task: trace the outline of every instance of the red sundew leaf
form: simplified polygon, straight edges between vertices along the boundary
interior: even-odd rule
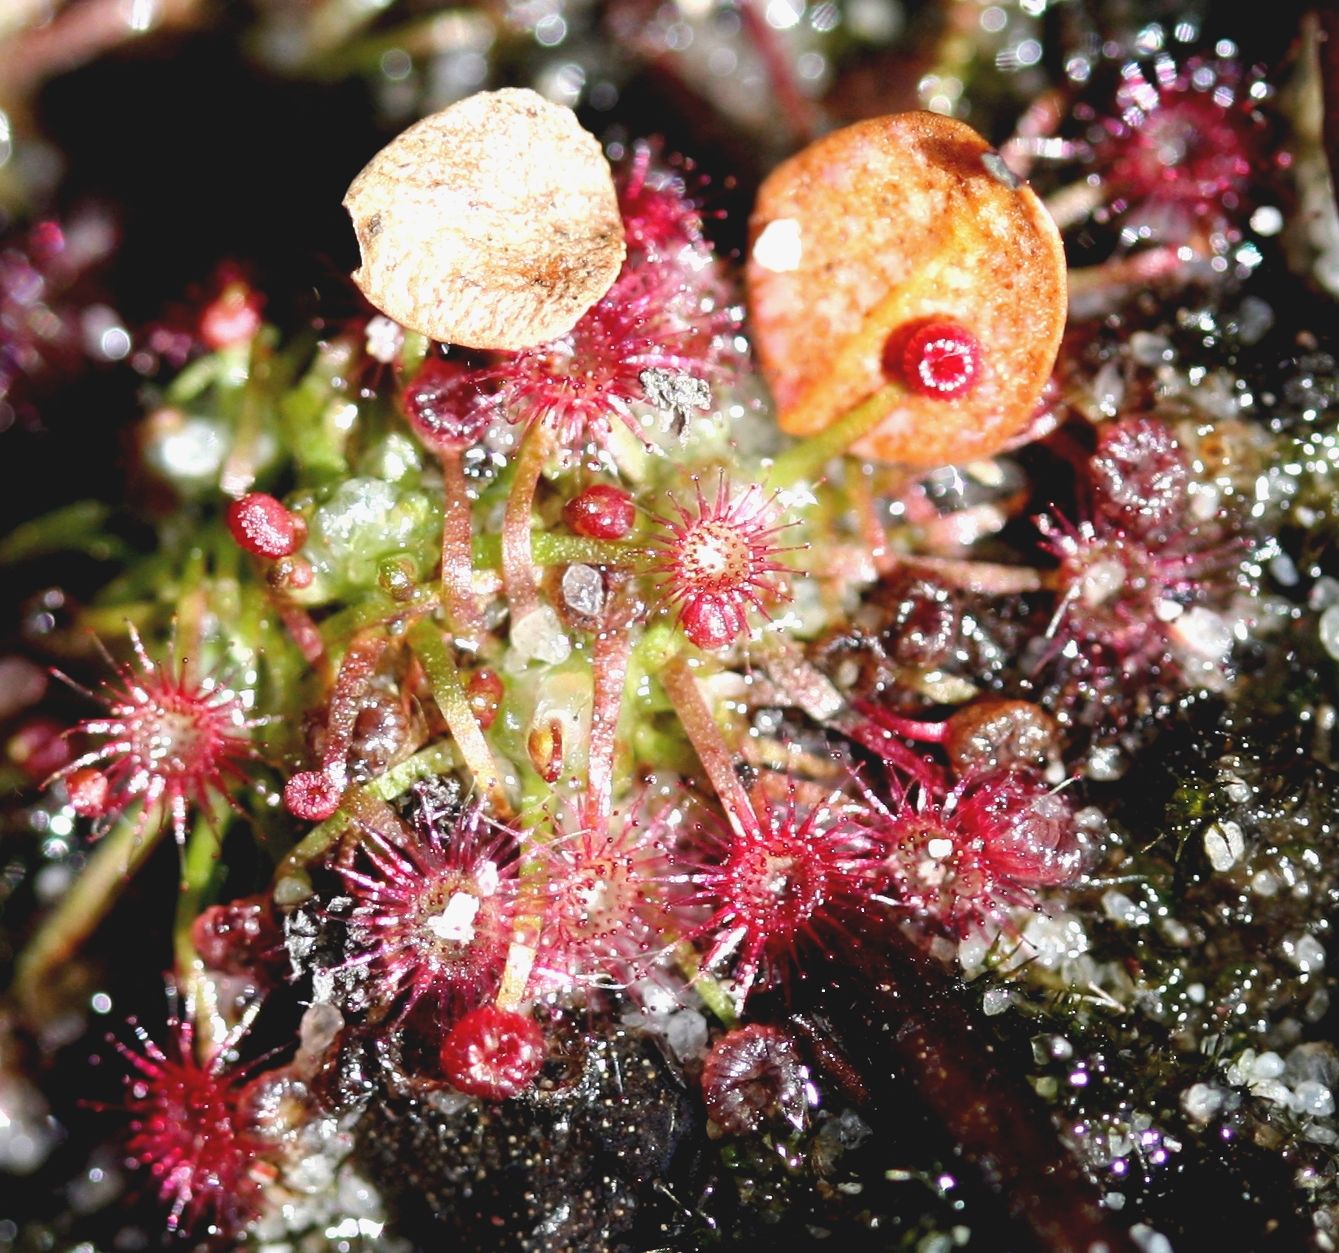
[[[762,368],[776,400],[782,430],[801,437],[821,431],[890,384],[888,413],[854,448],[867,456],[924,467],[967,460],[995,453],[1026,428],[1053,366],[1066,316],[1066,270],[1060,237],[1041,200],[1013,177],[983,138],[963,123],[931,113],[911,112],[865,121],[826,136],[778,167],[763,184],[753,216],[747,277],[755,343]],[[900,341],[930,321],[961,325],[981,345],[980,376],[963,395],[916,394],[899,378]]]
[[[140,1024],[131,1023],[139,1047],[112,1039],[126,1066],[126,1097],[120,1109],[126,1123],[125,1149],[128,1160],[147,1174],[165,1212],[167,1233],[174,1236],[209,1234],[221,1241],[238,1235],[259,1208],[259,1176],[253,1168],[263,1146],[260,1140],[240,1112],[244,1072],[229,1068],[222,1052],[203,1064],[196,1058],[192,1023],[172,1017],[168,1022],[169,1042],[161,1046]]]

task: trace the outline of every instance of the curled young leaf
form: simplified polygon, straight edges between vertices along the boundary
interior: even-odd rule
[[[382,149],[354,179],[344,200],[358,238],[363,265],[352,276],[369,301],[392,319],[437,341],[481,349],[519,350],[562,336],[612,286],[624,259],[624,235],[610,167],[597,139],[580,127],[573,112],[523,88],[475,94],[413,125]]]
[[[1063,330],[1066,306],[1065,262],[1059,234],[1040,200],[1014,177],[986,141],[967,125],[935,113],[913,112],[869,120],[829,134],[778,167],[762,185],[752,221],[747,277],[755,343],[785,431],[805,437],[824,430],[873,397],[887,398],[853,447],[865,455],[922,467],[968,460],[996,452],[1027,426],[1050,374]],[[971,369],[949,387],[936,380],[945,365],[961,366],[960,348],[938,336],[927,347],[938,356],[925,359],[924,331],[947,327],[972,349]]]

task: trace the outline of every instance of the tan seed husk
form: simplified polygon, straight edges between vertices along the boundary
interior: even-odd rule
[[[763,183],[753,216],[747,280],[755,346],[786,432],[803,437],[823,430],[895,379],[884,357],[890,335],[922,319],[961,323],[984,349],[980,379],[973,392],[951,401],[902,392],[877,427],[854,446],[865,456],[917,466],[934,466],[989,456],[1027,429],[1054,365],[1066,316],[1066,266],[1060,237],[1045,207],[1031,190],[1010,176],[986,141],[965,123],[924,111],[867,120],[823,137],[778,167]]]
[[[525,89],[505,89],[473,95],[411,126],[378,153],[354,179],[344,200],[358,237],[362,264],[352,277],[370,303],[397,322],[438,341],[479,349],[519,350],[560,337],[610,288],[620,270],[626,248],[611,169],[598,141],[581,127],[572,111]]]

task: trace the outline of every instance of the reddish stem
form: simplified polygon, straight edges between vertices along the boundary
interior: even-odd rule
[[[343,786],[347,773],[347,760],[351,748],[354,729],[368,685],[389,643],[389,637],[379,630],[355,637],[348,646],[338,672],[330,699],[326,734],[322,756],[322,771],[331,781]]]
[[[592,831],[603,831],[612,811],[612,786],[617,727],[622,706],[632,642],[628,628],[626,599],[621,586],[612,592],[605,621],[595,641],[593,662],[594,686],[592,715],[588,755],[588,785],[584,823]]]
[[[16,33],[0,46],[0,85],[7,100],[19,100],[49,78],[75,68],[124,43],[142,38],[152,29],[190,24],[201,8],[200,0],[166,0],[162,3],[144,7],[150,18],[147,26],[130,21],[131,7],[118,0],[84,0],[67,6],[47,22]],[[14,16],[6,13],[0,21],[16,25],[25,19],[21,9]],[[32,5],[33,17],[42,18],[51,5]]]
[[[535,574],[531,541],[532,514],[537,487],[551,444],[550,431],[541,423],[534,423],[523,435],[515,465],[515,475],[507,501],[502,534],[502,563],[506,594],[513,626],[539,607],[539,591]]]
[[[836,724],[843,733],[875,754],[890,766],[926,788],[933,789],[942,785],[943,772],[931,761],[912,750],[895,737],[893,730],[883,724],[886,718],[895,717],[882,710],[873,710],[861,705],[858,716],[848,715],[837,720]],[[947,725],[939,738],[947,739]],[[929,726],[938,724],[919,724],[906,720],[912,725]]]
[[[1060,91],[1052,89],[1037,98],[1020,117],[1013,136],[1002,144],[999,151],[1006,165],[1020,178],[1028,178],[1036,155],[1036,143],[1054,136],[1064,118],[1067,108],[1066,100]]]
[[[314,620],[309,613],[280,594],[272,594],[271,601],[285,629],[304,658],[310,665],[325,667],[327,663],[325,643]]]
[[[1055,1253],[1134,1252],[1136,1246],[1115,1217],[1104,1211],[1096,1190],[1059,1140],[1050,1114],[1028,1087],[1005,1069],[983,1025],[966,1007],[964,997],[937,962],[914,948],[891,915],[867,914],[844,919],[845,926],[835,927],[823,958],[843,960],[842,980],[813,981],[817,1012],[840,1032],[837,1041],[869,1090],[878,1119],[905,1118],[909,1082],[918,1101],[942,1124],[963,1159],[975,1166],[1039,1248]]]
[[[807,660],[803,649],[792,640],[778,634],[771,634],[765,640],[767,671],[781,696],[817,722],[829,722],[845,708],[845,700],[832,683]]]
[[[950,557],[917,556],[904,558],[903,564],[907,569],[926,571],[948,586],[968,593],[991,596],[1011,596],[1042,590],[1046,585],[1046,573],[1030,566],[1015,566]]]
[[[818,134],[817,110],[800,89],[791,60],[759,5],[759,0],[740,0],[739,10],[744,30],[756,47],[762,59],[779,109],[799,143],[810,143]]]
[[[472,509],[461,456],[457,450],[440,454],[444,485],[444,511],[441,565],[443,601],[451,624],[457,633],[457,642],[476,648],[484,635],[483,617],[473,588],[472,527]]]
[[[742,834],[754,824],[753,807],[734,767],[734,758],[727,746],[713,715],[702,696],[685,656],[681,654],[671,660],[660,675],[661,682],[702,765],[736,832]]]
[[[949,730],[948,722],[933,722],[908,718],[889,711],[879,711],[877,720],[881,726],[917,742],[941,744],[947,741]]]
[[[871,481],[865,473],[857,471],[850,478],[850,493],[863,540],[868,548],[876,572],[881,576],[888,576],[896,567],[899,558],[889,551],[888,538],[883,524],[878,515],[878,504]]]
[[[1180,272],[1184,264],[1177,248],[1163,246],[1129,255],[1117,257],[1097,265],[1070,269],[1068,279],[1068,288],[1071,316],[1076,316],[1076,310],[1086,313],[1085,301],[1098,297],[1109,299],[1127,289],[1140,286]]]

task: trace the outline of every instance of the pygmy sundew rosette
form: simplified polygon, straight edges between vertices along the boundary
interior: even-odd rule
[[[752,321],[740,326],[693,174],[649,142],[611,148],[620,258],[605,289],[524,346],[360,312],[293,336],[261,321],[263,283],[218,299],[182,373],[160,381],[163,438],[208,429],[218,457],[193,459],[148,562],[133,561],[101,600],[63,610],[126,655],[144,640],[115,717],[75,727],[76,755],[36,704],[9,749],[15,765],[53,780],[33,811],[47,846],[92,835],[85,864],[21,954],[17,1005],[41,1031],[70,977],[95,966],[122,892],[137,891],[136,926],[167,931],[184,1020],[122,1052],[133,1086],[107,1109],[159,1226],[234,1246],[353,1238],[478,1247],[543,1230],[549,1247],[646,1247],[756,1238],[782,1220],[865,1242],[994,1241],[1047,1248],[1186,1240],[1168,1196],[1208,1164],[1243,1231],[1257,1233],[1245,1188],[1297,1200],[1269,1171],[1302,1163],[1325,1188],[1336,1062],[1323,1037],[1332,783],[1321,703],[1333,685],[1318,624],[1332,592],[1287,536],[1262,535],[1242,465],[1220,474],[1255,415],[1237,396],[1251,345],[1233,329],[1248,271],[1213,268],[1214,247],[1134,292],[1124,254],[1081,281],[1102,325],[1077,320],[1050,381],[1066,279],[1041,206],[984,140],[958,122],[913,113],[833,133],[772,175],[754,222]],[[1325,429],[1319,349],[1278,390],[1289,440]],[[1101,188],[1133,185],[1116,145],[1069,151]],[[803,269],[828,231],[852,260],[826,288]],[[1213,117],[1190,77],[1146,106]],[[813,430],[786,432],[811,396],[833,400]],[[1280,255],[1259,255],[1276,292],[1295,280]],[[179,869],[182,890],[155,915],[156,886]],[[498,102],[472,97],[453,116],[488,119]],[[160,486],[190,458],[160,457]],[[854,190],[830,197],[803,170]],[[1253,81],[1216,63],[1213,84]]]

